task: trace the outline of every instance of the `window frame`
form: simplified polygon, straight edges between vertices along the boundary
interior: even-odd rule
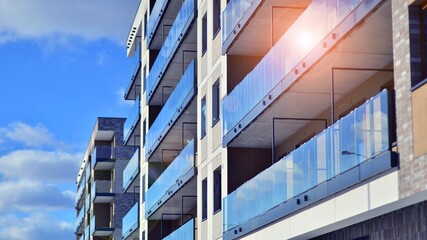
[[[214,180],[213,181],[213,206],[213,215],[214,215],[222,210],[222,177],[221,166],[218,167],[218,168],[214,170],[213,175]]]
[[[207,12],[203,15],[202,20],[202,51],[202,56],[204,56],[207,51],[207,38],[208,40],[207,31]]]
[[[207,193],[208,195],[207,186],[208,182],[206,176],[206,178],[202,180],[202,221],[204,221],[206,220],[208,216],[207,212],[208,204],[208,198]]]
[[[201,119],[200,123],[201,129],[200,134],[201,132],[201,137],[199,138],[203,139],[206,134],[207,130],[206,115],[207,111],[206,96],[204,96],[201,100],[200,108],[201,114]]]
[[[220,79],[217,79],[213,85],[212,86],[212,127],[213,127],[219,122],[220,118]]]
[[[213,39],[215,39],[221,29],[221,0],[213,0],[213,17],[212,21],[213,31]]]

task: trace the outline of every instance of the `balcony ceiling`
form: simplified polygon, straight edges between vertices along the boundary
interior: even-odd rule
[[[273,37],[275,43],[298,17],[312,1],[310,0],[264,0],[254,15],[245,26],[245,28],[235,40],[228,52],[230,54],[240,55],[263,56],[271,49],[271,20],[272,8],[273,10]]]
[[[388,1],[383,4],[359,26],[357,27],[330,52],[323,57],[316,65],[304,75],[287,91],[279,98],[228,145],[234,147],[271,148],[272,130],[272,117],[303,118],[316,118],[323,112],[330,108],[330,79],[332,67],[342,67],[391,69],[393,58],[391,12],[391,5]],[[339,71],[335,71],[335,102],[352,91],[374,75],[373,81],[385,81],[393,78],[393,72]],[[276,145],[291,136],[308,123],[308,121],[280,121],[275,123],[275,137]],[[379,88],[373,92],[379,92]]]

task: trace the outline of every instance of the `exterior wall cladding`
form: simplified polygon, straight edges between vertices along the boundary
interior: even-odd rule
[[[141,0],[127,40],[127,55],[136,58],[138,65],[127,90],[126,99],[140,102],[138,115],[130,129],[130,136],[137,140],[125,144],[140,147],[139,174],[131,183],[140,189],[139,217],[129,218],[124,239],[249,240],[315,239],[322,240],[427,239],[427,95],[427,29],[427,0],[153,0]],[[121,227],[120,220],[135,203],[134,195],[118,194],[115,203],[115,227]],[[98,119],[99,129],[116,131],[116,143],[123,141],[123,120]],[[122,146],[117,154],[116,171],[124,170],[135,147]],[[116,172],[116,189],[122,189],[122,172]],[[114,239],[123,238],[115,233]]]
[[[425,201],[392,212],[336,231],[311,239],[314,240],[332,240],[355,239],[359,239],[380,240],[385,239],[389,240],[418,239],[420,240],[427,239],[427,202]]]

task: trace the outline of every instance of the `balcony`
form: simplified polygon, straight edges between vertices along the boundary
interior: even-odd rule
[[[91,173],[92,168],[91,170],[91,164],[87,163],[89,164],[86,164],[85,170],[85,174],[86,182],[89,182],[90,181]]]
[[[80,181],[77,187],[77,190],[75,200],[75,206],[77,209],[81,209],[83,205],[83,199],[84,193],[86,189],[86,181],[84,176]]]
[[[92,202],[95,203],[108,203],[112,201],[114,197],[115,193],[114,192],[114,182],[109,180],[96,180],[92,183],[91,194]]]
[[[390,108],[391,101],[388,92],[384,90],[319,134],[253,178],[248,181],[224,198],[223,220],[224,226],[224,239],[233,239],[252,231],[264,225],[277,220],[307,206],[338,193],[343,190],[392,168],[397,166],[397,153],[391,151],[390,135],[391,131],[390,114],[395,114]],[[232,231],[237,228],[244,230]]]
[[[91,239],[90,236],[90,226],[87,226],[85,230],[84,239],[86,240],[90,240]]]
[[[141,132],[140,128],[141,110],[141,105],[140,96],[137,96],[133,107],[132,108],[130,113],[124,125],[124,131],[127,131],[124,142],[125,142],[125,145],[130,146],[139,146],[140,144],[140,136]]]
[[[184,122],[195,122],[197,117],[196,101],[193,100],[196,93],[195,83],[196,81],[196,74],[195,61],[193,60],[190,64],[179,82],[157,117],[148,131],[146,135],[146,143],[145,150],[146,160],[149,160],[150,157],[157,152],[157,156],[152,158],[161,159],[161,150],[157,150],[157,149],[162,141],[167,145],[169,149],[181,149],[183,144],[172,137],[168,136],[169,131],[180,133],[184,131],[183,126]],[[195,135],[195,130],[193,134]]]
[[[161,105],[162,100],[161,89],[165,86],[173,88],[175,86],[179,76],[184,73],[182,72],[192,59],[197,57],[196,53],[197,47],[197,28],[196,24],[192,25],[196,15],[195,0],[185,0],[182,4],[182,6],[166,38],[152,67],[146,81],[146,94],[147,104],[156,105]],[[156,4],[161,2],[157,1]]]
[[[137,46],[133,56],[129,67],[130,69],[130,81],[125,91],[124,98],[126,100],[136,100],[137,98],[141,93],[141,58],[140,54],[141,54],[139,44],[137,44]]]
[[[91,166],[93,170],[110,170],[113,168],[115,160],[115,155],[114,148],[110,146],[96,146],[93,151],[92,154],[92,161],[91,159],[92,166]]]
[[[222,14],[222,54],[231,54],[244,55],[263,56],[272,46],[277,40],[289,27],[304,10],[312,0],[275,1],[273,0],[249,0],[245,1],[235,0],[230,0]]]
[[[139,165],[140,159],[140,152],[139,148],[137,148],[127,165],[123,172],[123,192],[127,192],[127,191],[131,192],[135,192],[134,188],[136,187],[139,188],[139,183],[140,163]]]
[[[91,197],[90,199],[89,194],[86,198],[85,203],[85,211],[88,212],[89,212],[89,211],[91,207]]]
[[[95,237],[95,236],[102,237],[108,237],[112,235],[114,231],[114,227],[110,226],[111,225],[104,222],[106,222],[104,218],[102,221],[96,221],[101,219],[97,219],[96,216],[93,216],[90,223],[90,234]]]
[[[83,232],[83,226],[85,213],[84,209],[82,209],[79,211],[79,215],[78,213],[75,224],[75,234],[82,234]]]
[[[193,138],[169,166],[164,171],[156,181],[151,185],[146,194],[146,218],[150,220],[156,219],[158,220],[162,218],[160,207],[166,209],[168,214],[178,214],[173,216],[169,215],[163,218],[165,220],[176,219],[181,212],[182,196],[196,196],[197,192],[197,183],[194,177],[196,173],[195,164],[195,144]],[[189,199],[184,206],[184,212],[188,212],[196,203],[196,199]]]
[[[178,13],[181,8],[183,0],[156,0],[149,17],[147,23],[147,34],[146,38],[148,49],[160,49],[161,46],[164,40],[164,30],[165,32],[164,26],[171,26],[173,22],[176,18]]]
[[[271,146],[272,117],[289,118],[315,118],[331,107],[331,97],[336,102],[343,98],[375,74],[384,74],[378,77],[392,77],[392,75],[380,71],[392,64],[393,56],[391,18],[391,3],[378,0],[370,1],[361,0],[355,1],[342,1],[314,0],[250,73],[246,75],[243,80],[222,100],[223,146],[267,148]],[[334,86],[335,92],[331,93],[331,72],[334,67],[352,68],[356,70],[337,73]],[[281,140],[294,134],[299,128],[286,129],[288,134]],[[251,136],[257,135],[256,142]],[[356,28],[360,22],[366,23]],[[365,71],[356,71],[363,69],[373,69]]]
[[[135,204],[130,210],[124,217],[122,221],[122,239],[139,239],[139,230],[138,232],[139,226],[139,202],[136,202]]]
[[[164,240],[194,240],[195,238],[195,234],[194,219],[192,219],[183,225],[178,229],[163,239]]]

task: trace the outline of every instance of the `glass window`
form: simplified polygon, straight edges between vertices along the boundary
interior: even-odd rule
[[[147,13],[146,11],[143,18],[143,22],[144,26],[143,26],[144,28],[144,32],[143,35],[144,33],[143,38],[147,37],[146,36],[147,22]]]
[[[142,202],[140,203],[144,203],[145,201],[145,175],[143,175],[142,178],[142,187],[141,185],[142,190],[141,192]]]
[[[202,54],[203,56],[207,49],[207,15],[206,12],[202,19]]]
[[[203,138],[206,134],[206,97],[203,97],[201,101],[201,138]]]
[[[207,178],[205,178],[202,182],[202,221],[207,219]]]
[[[213,37],[215,38],[218,33],[220,29],[220,20],[221,16],[220,5],[220,0],[214,0],[213,3]]]
[[[411,69],[411,80],[413,89],[415,89],[426,82],[427,82],[427,29],[427,2],[419,6],[410,6],[409,10],[410,16],[410,39]]]
[[[145,146],[145,137],[147,129],[146,128],[146,120],[144,120],[143,123],[143,137],[142,135],[143,141],[143,146]]]
[[[213,84],[212,89],[212,126],[213,126],[218,122],[219,118],[219,112],[220,100],[219,96],[220,92],[219,85],[219,79]]]
[[[221,195],[221,167],[218,167],[214,172],[214,200],[213,198],[214,206],[214,210],[213,208],[214,213],[219,212],[217,211],[221,210],[221,204],[222,200]]]

